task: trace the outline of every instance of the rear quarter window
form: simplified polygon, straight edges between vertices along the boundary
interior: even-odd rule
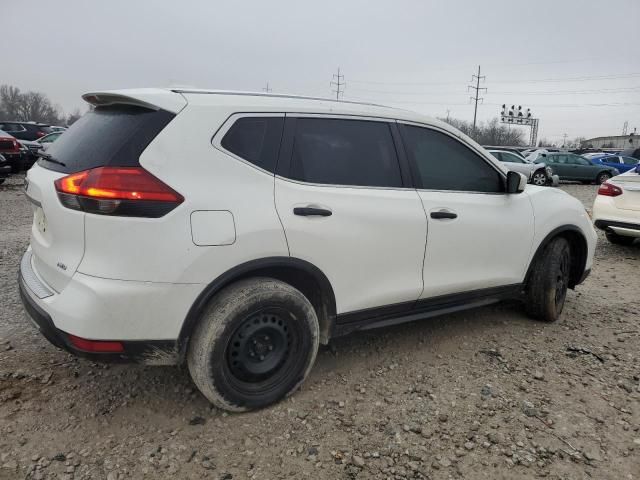
[[[45,168],[66,173],[70,173],[103,166],[139,166],[139,156],[153,140],[176,115],[162,110],[153,110],[135,106],[117,105],[115,106],[99,107],[83,116],[76,122],[48,148],[47,152],[51,157],[65,166],[42,159],[38,163]]]
[[[243,117],[237,119],[221,140],[220,144],[224,149],[262,169],[274,173],[276,166],[282,134],[284,117]]]

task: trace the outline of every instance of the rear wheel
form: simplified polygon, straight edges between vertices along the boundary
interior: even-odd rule
[[[267,278],[255,278],[239,281],[218,294],[208,306],[195,330],[189,346],[187,361],[192,378],[202,393],[215,405],[225,410],[242,411],[264,407],[294,392],[308,375],[316,357],[319,341],[319,330],[318,321],[314,308],[303,294],[286,283]]]
[[[569,242],[564,238],[556,238],[547,245],[541,255],[535,261],[527,287],[526,308],[527,313],[534,318],[549,322],[557,320],[562,312],[566,297],[570,275],[571,265],[571,254]]]
[[[596,178],[596,183],[599,185],[605,182],[611,178],[612,176],[610,173],[606,172],[600,172]]]
[[[605,232],[605,235],[608,241],[614,244],[627,246],[633,244],[635,240],[635,237],[617,235],[615,232]]]

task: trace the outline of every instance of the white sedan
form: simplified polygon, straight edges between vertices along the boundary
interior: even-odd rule
[[[600,229],[604,230],[607,238],[612,243],[624,245],[631,245],[636,238],[640,238],[640,173],[636,168],[623,174],[616,176],[601,184],[594,204],[592,213],[595,226]]]

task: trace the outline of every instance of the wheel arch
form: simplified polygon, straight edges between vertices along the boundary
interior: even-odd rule
[[[253,277],[267,277],[282,281],[301,291],[312,304],[317,314],[320,328],[320,343],[324,344],[328,343],[336,317],[336,304],[334,291],[326,275],[314,265],[304,260],[290,257],[268,257],[249,261],[236,266],[214,279],[200,294],[192,305],[183,323],[178,340],[178,346],[181,361],[185,358],[187,348],[192,332],[208,302],[219,292],[228,286],[242,279]]]
[[[563,225],[554,229],[545,236],[538,246],[534,255],[532,258],[528,267],[524,282],[525,288],[528,284],[533,268],[537,261],[542,255],[545,249],[550,242],[556,238],[566,238],[571,247],[571,272],[569,280],[569,288],[574,289],[582,280],[587,261],[588,251],[588,245],[586,237],[580,228],[574,225]]]

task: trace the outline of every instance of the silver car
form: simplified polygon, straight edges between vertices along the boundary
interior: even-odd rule
[[[519,155],[513,152],[505,150],[488,150],[492,155],[505,164],[508,169],[524,174],[528,178],[528,182],[535,185],[542,186],[548,185],[555,186],[559,185],[559,177],[553,174],[552,168],[542,163],[533,163],[529,162]]]

